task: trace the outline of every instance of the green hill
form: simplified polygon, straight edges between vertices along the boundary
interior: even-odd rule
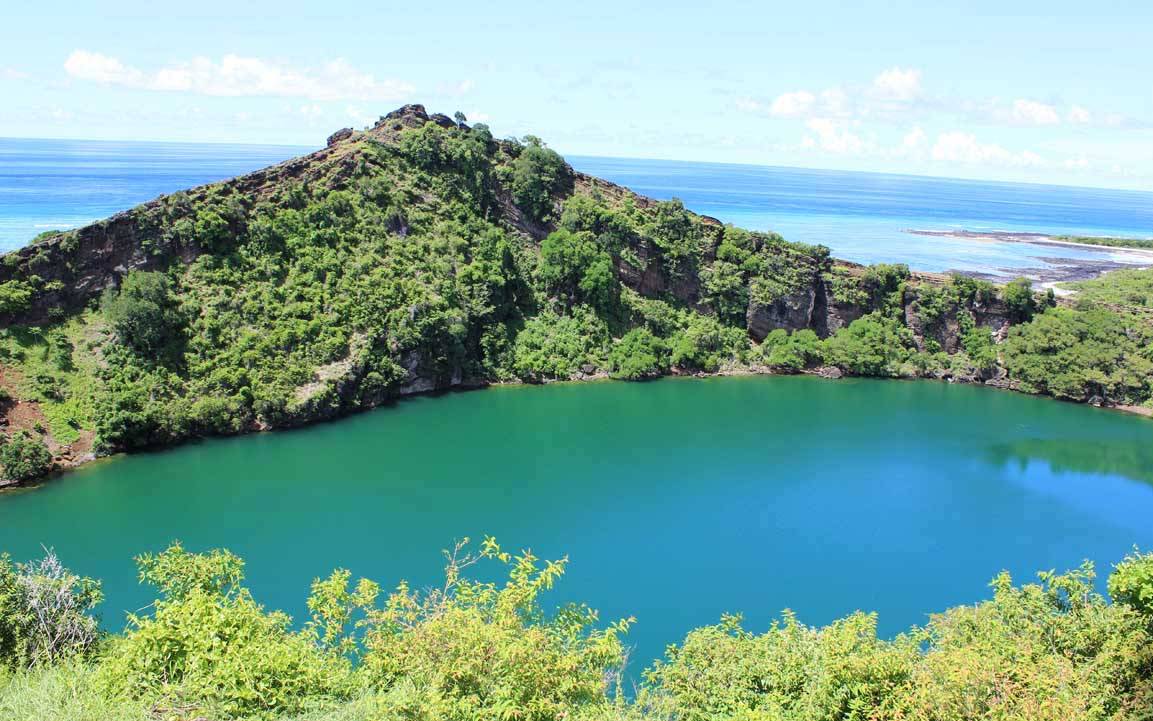
[[[0,258],[0,408],[9,427],[0,458],[9,482],[29,480],[57,465],[72,465],[101,454],[174,443],[192,437],[286,427],[373,407],[408,394],[504,382],[603,377],[642,379],[668,374],[766,371],[950,378],[1109,404],[1140,404],[1150,397],[1149,331],[1143,317],[1120,310],[1052,308],[1021,282],[1000,290],[977,280],[912,274],[902,265],[865,268],[832,260],[826,248],[787,242],[776,234],[745,231],[690,212],[677,201],[657,202],[574,170],[538,139],[496,140],[487,129],[406,105],[364,131],[339,130],[322,150],[248,175],[166,196],[77,231],[49,234]]]

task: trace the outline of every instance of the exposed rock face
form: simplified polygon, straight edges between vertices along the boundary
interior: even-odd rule
[[[802,291],[778,298],[769,303],[762,303],[755,300],[750,300],[746,316],[747,329],[751,337],[760,342],[772,331],[778,329],[793,330],[807,328],[821,330],[828,325],[824,318],[814,318],[818,297],[824,298],[823,283],[818,283]]]

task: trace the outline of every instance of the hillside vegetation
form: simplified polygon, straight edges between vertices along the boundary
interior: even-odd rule
[[[1062,307],[1018,280],[1002,288],[968,278],[915,275],[902,265],[857,266],[832,260],[826,248],[788,242],[775,234],[742,230],[690,212],[677,201],[656,202],[573,170],[539,139],[496,140],[487,129],[407,105],[365,131],[341,130],[322,151],[247,176],[166,196],[87,228],[47,235],[0,260],[0,408],[7,426],[0,455],[6,482],[24,482],[97,455],[174,443],[193,437],[286,427],[372,407],[408,394],[491,383],[603,377],[637,380],[669,374],[733,372],[812,372],[893,377],[931,377],[990,384],[1097,404],[1140,406],[1151,396],[1150,325],[1146,313],[1087,293],[1083,305]]]
[[[448,553],[444,585],[420,592],[403,583],[385,595],[378,584],[340,570],[312,583],[308,618],[296,623],[282,612],[265,610],[244,586],[243,561],[224,550],[193,554],[179,545],[137,558],[141,580],[157,588],[156,602],[130,617],[122,634],[103,635],[90,611],[99,598],[99,584],[71,573],[50,553],[43,561],[15,565],[0,556],[0,716],[8,721],[259,719],[334,721],[411,719],[555,721],[559,719],[662,721],[774,721],[1027,719],[1031,721],[1144,720],[1153,709],[1153,555],[1130,555],[1115,567],[1107,582],[1112,603],[1093,590],[1091,565],[1066,574],[1040,573],[1037,582],[1016,586],[1005,572],[993,580],[991,600],[946,611],[892,639],[877,638],[877,616],[859,612],[821,628],[808,627],[788,611],[763,634],[746,631],[739,617],[725,616],[717,625],[695,629],[631,683],[626,666],[629,619],[606,622],[584,605],[548,608],[543,597],[563,575],[567,560],[541,561],[528,552],[509,554],[488,538],[475,553],[464,542]],[[508,578],[502,584],[476,581],[472,568],[476,563],[503,565]]]

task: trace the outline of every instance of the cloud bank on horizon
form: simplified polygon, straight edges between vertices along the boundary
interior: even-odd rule
[[[1153,62],[1127,36],[1153,24],[1153,7],[1114,16],[1059,2],[1035,3],[1038,15],[981,16],[982,0],[952,3],[902,16],[905,25],[894,29],[879,7],[768,9],[773,23],[737,22],[767,9],[739,0],[725,0],[710,14],[715,27],[702,28],[691,7],[670,6],[660,17],[632,12],[598,0],[587,7],[505,17],[479,14],[475,6],[391,9],[387,25],[379,17],[343,16],[338,34],[316,32],[334,21],[282,3],[276,16],[261,13],[262,0],[244,13],[213,0],[163,24],[135,0],[126,0],[122,19],[139,42],[109,42],[91,28],[109,21],[79,7],[51,21],[57,32],[21,48],[20,37],[0,59],[0,136],[267,142],[318,145],[326,132],[345,125],[362,126],[403,102],[422,102],[437,111],[463,110],[473,121],[491,121],[497,134],[539,133],[562,152],[834,168],[1153,189]],[[44,10],[21,8],[32,28]],[[603,23],[597,13],[611,11],[625,22]],[[819,17],[820,34],[797,36]],[[889,0],[883,7],[895,12],[906,0]]]

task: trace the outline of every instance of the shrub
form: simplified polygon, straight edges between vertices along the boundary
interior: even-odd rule
[[[670,360],[673,365],[681,368],[714,372],[726,361],[737,359],[748,346],[747,334],[741,329],[723,326],[714,318],[694,314],[690,316],[686,327],[675,335],[671,342]]]
[[[641,699],[682,721],[709,721],[720,718],[804,719],[808,721],[874,718],[911,674],[918,655],[915,639],[903,636],[891,643],[876,638],[876,615],[857,613],[821,629],[805,627],[791,614],[786,613],[783,623],[776,623],[762,636],[741,629],[739,617],[727,616],[719,625],[693,630],[680,646],[672,646],[665,657],[645,673],[646,683]]]
[[[599,367],[603,362],[604,350],[608,340],[608,332],[603,322],[587,307],[577,306],[571,316],[563,316],[551,311],[547,311],[529,320],[514,341],[514,371],[520,377],[527,380],[539,380],[551,378],[566,379],[577,373],[584,364]]]
[[[0,314],[13,314],[27,310],[30,305],[33,293],[33,289],[27,282],[16,280],[0,283]]]
[[[611,256],[599,246],[588,232],[574,232],[562,229],[548,235],[541,243],[538,274],[546,290],[562,297],[571,305],[581,302],[587,303],[603,313],[610,311],[615,305],[619,287]]]
[[[448,721],[495,721],[508,718],[542,721],[568,717],[581,708],[606,707],[606,695],[624,663],[624,650],[619,638],[631,621],[619,621],[602,630],[593,628],[598,615],[586,606],[569,605],[546,617],[538,599],[562,577],[568,559],[540,563],[529,551],[516,556],[505,552],[489,537],[478,555],[463,555],[466,541],[449,554],[444,588],[421,593],[401,584],[380,610],[369,614],[363,663],[369,682],[382,691],[409,690],[420,711],[410,708],[404,717],[444,719]],[[468,579],[464,570],[481,560],[495,561],[508,567],[508,579],[503,586]]]
[[[110,291],[104,296],[103,307],[105,316],[123,343],[141,353],[155,353],[161,351],[179,332],[183,323],[169,279],[161,273],[132,271],[125,276],[119,291]]]
[[[43,477],[53,469],[54,463],[52,454],[45,443],[40,439],[32,436],[26,432],[20,432],[9,437],[0,444],[0,470],[2,470],[2,477],[12,481],[25,482]]]
[[[812,329],[803,329],[790,333],[783,329],[774,329],[763,341],[759,349],[763,363],[774,369],[787,372],[796,373],[823,362],[824,353],[821,340]]]
[[[610,375],[616,379],[639,380],[657,377],[668,369],[668,350],[663,340],[655,336],[647,328],[641,327],[629,331],[615,344],[609,354]]]
[[[315,705],[349,698],[356,688],[349,659],[320,645],[315,630],[293,631],[290,617],[281,612],[266,612],[240,584],[243,579],[243,562],[225,550],[193,555],[176,544],[160,554],[138,557],[141,578],[162,591],[149,616],[129,615],[129,630],[113,644],[100,670],[99,682],[111,697],[143,702],[161,709],[200,709],[224,717],[266,717],[299,713]]]
[[[1153,623],[1153,553],[1145,554],[1134,552],[1117,565],[1108,580],[1109,593],[1114,602],[1126,605],[1147,616]]]
[[[908,347],[913,344],[909,331],[898,322],[887,318],[878,313],[872,313],[856,320],[825,341],[824,346],[826,361],[856,375],[873,376],[898,376],[900,367],[909,357]]]
[[[83,655],[92,650],[98,638],[98,622],[90,613],[102,598],[99,582],[79,576],[64,568],[53,551],[48,551],[42,560],[30,563],[13,565],[7,556],[0,556],[0,666],[25,667],[53,664],[66,658]]]

